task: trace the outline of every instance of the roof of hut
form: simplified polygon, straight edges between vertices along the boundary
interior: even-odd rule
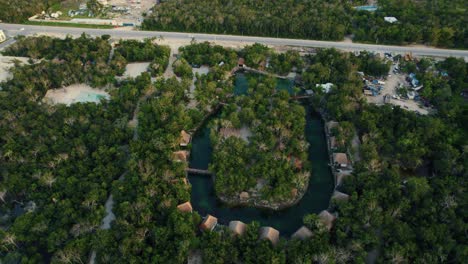
[[[246,224],[241,221],[230,221],[229,224],[229,229],[237,235],[243,235],[246,230]]]
[[[263,227],[261,228],[260,229],[260,239],[266,239],[270,241],[273,245],[276,245],[278,243],[279,239],[279,231],[271,227]]]
[[[296,239],[304,240],[312,236],[313,235],[312,231],[308,228],[304,226],[303,226],[297,230],[291,237],[291,238]]]
[[[187,202],[181,204],[177,206],[177,209],[181,212],[192,212],[193,209],[191,204],[188,200]]]

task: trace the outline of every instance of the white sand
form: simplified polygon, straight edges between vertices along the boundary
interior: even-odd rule
[[[44,101],[53,104],[64,104],[68,105],[79,102],[95,102],[95,95],[100,95],[106,98],[110,98],[109,94],[103,90],[98,89],[94,89],[86,84],[75,84],[70,86],[59,89],[52,89],[48,90],[44,98]],[[89,100],[86,99],[89,97]]]
[[[136,78],[137,77],[142,74],[142,73],[147,71],[148,67],[150,64],[150,62],[143,62],[139,63],[130,63],[126,65],[126,70],[123,76],[126,77]]]
[[[10,70],[10,68],[14,66],[14,61],[17,60],[24,64],[25,64],[29,63],[27,62],[29,58],[25,57],[18,57],[4,56],[0,55],[0,82],[5,81],[6,81],[12,77],[12,75],[9,70]]]

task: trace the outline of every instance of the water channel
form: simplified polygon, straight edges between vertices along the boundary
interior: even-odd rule
[[[307,107],[306,112],[306,125],[305,134],[310,146],[308,155],[312,166],[312,173],[307,191],[299,203],[287,209],[280,211],[275,211],[263,210],[251,207],[238,207],[234,208],[223,205],[216,197],[213,184],[211,177],[193,174],[189,174],[189,180],[192,186],[191,198],[191,202],[194,208],[200,215],[204,216],[210,214],[218,218],[219,223],[224,224],[228,224],[232,220],[238,220],[248,223],[255,221],[259,222],[263,226],[270,226],[279,230],[282,236],[289,236],[301,226],[303,216],[312,213],[318,213],[323,210],[328,208],[329,202],[334,186],[333,176],[328,165],[329,162],[326,141],[323,127],[323,123],[319,115],[311,109]],[[212,151],[209,134],[210,130],[206,125],[193,137],[190,164],[190,168],[207,169],[211,161]],[[241,73],[236,76],[236,94],[246,93],[248,84],[247,77]],[[284,80],[277,80],[277,89],[286,89],[292,92],[292,85],[290,81]]]

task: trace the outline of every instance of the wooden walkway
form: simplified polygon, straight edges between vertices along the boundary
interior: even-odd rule
[[[210,175],[210,177],[213,173],[207,170],[198,169],[192,168],[187,168],[186,171],[188,173],[190,173],[202,175]]]

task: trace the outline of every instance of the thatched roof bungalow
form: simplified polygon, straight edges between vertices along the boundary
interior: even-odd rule
[[[350,164],[347,156],[346,153],[333,153],[333,163],[337,166],[344,168],[348,167]]]
[[[336,190],[333,192],[332,199],[334,200],[345,201],[349,199],[349,195]]]
[[[323,210],[318,216],[320,220],[329,231],[332,229],[334,222],[336,218],[336,216],[332,214],[328,211],[327,210]]]
[[[191,135],[184,130],[182,130],[180,134],[180,146],[185,147],[189,145],[191,141]]]
[[[229,229],[235,234],[240,236],[244,234],[246,230],[246,224],[240,221],[230,221],[229,225]]]
[[[189,152],[185,150],[181,150],[179,151],[173,152],[173,160],[179,162],[188,162]]]
[[[177,206],[177,210],[184,213],[192,213],[193,209],[191,204],[188,200],[187,202],[181,204]]]
[[[200,225],[200,229],[203,231],[212,231],[216,226],[218,221],[217,218],[208,214],[204,219]]]
[[[270,241],[273,245],[276,245],[279,241],[279,231],[271,227],[264,227],[260,228],[260,239],[266,239]]]
[[[308,228],[304,226],[303,226],[297,230],[291,237],[293,239],[297,239],[304,240],[308,238],[312,237],[313,234],[312,231]]]

